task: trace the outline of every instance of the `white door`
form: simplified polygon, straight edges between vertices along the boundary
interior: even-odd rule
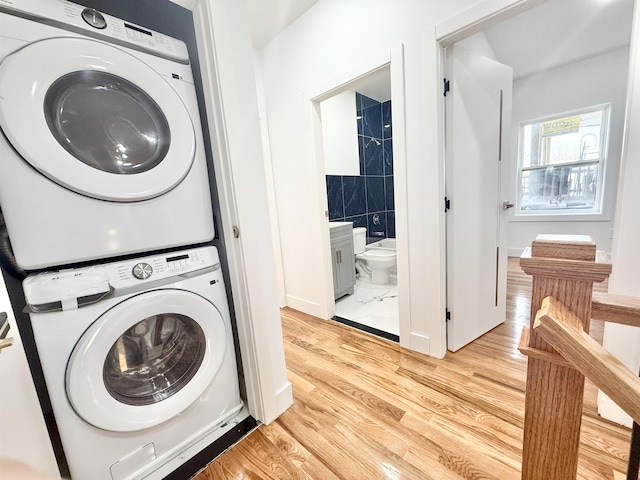
[[[43,175],[67,189],[97,199],[120,202],[140,201],[162,195],[180,183],[191,169],[195,153],[195,134],[189,114],[179,95],[160,74],[130,54],[118,48],[93,40],[73,38],[55,38],[33,43],[6,57],[0,64],[0,126],[12,145],[22,158]]]
[[[446,189],[450,207],[446,215],[447,227],[447,302],[450,318],[447,324],[447,341],[449,350],[456,351],[501,323],[505,320],[507,247],[506,242],[507,214],[503,202],[510,203],[508,198],[509,140],[513,75],[511,68],[454,45],[446,50],[446,68],[450,89],[446,96]]]

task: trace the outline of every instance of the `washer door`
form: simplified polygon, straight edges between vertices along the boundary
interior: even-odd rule
[[[183,411],[203,394],[213,380],[222,364],[225,352],[227,334],[224,320],[212,303],[194,293],[175,289],[149,291],[130,298],[109,309],[90,326],[75,346],[67,366],[66,385],[68,399],[79,416],[92,425],[105,430],[123,432],[139,430],[161,424]]]
[[[195,135],[189,114],[179,95],[159,73],[129,53],[98,41],[75,38],[54,38],[33,43],[8,56],[0,65],[0,126],[13,146],[24,159],[42,174],[67,189],[97,199],[122,202],[140,201],[161,195],[178,185],[190,170],[195,154]]]

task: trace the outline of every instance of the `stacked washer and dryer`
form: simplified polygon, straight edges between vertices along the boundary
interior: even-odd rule
[[[195,90],[186,46],[184,42],[64,0],[14,0],[0,4],[0,205],[18,267],[39,272],[26,277],[23,287],[38,355],[71,476],[74,480],[162,478],[247,416],[241,399],[229,310],[217,251],[213,246],[193,247],[213,240],[214,229],[206,161]],[[81,268],[58,268],[81,263]]]

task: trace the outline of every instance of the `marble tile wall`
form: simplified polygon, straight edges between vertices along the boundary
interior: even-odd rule
[[[391,101],[381,103],[356,92],[359,152],[360,156],[360,176],[340,176],[326,175],[329,215],[330,221],[352,221],[355,227],[367,227],[367,243],[384,238],[395,238],[395,219],[394,200]]]

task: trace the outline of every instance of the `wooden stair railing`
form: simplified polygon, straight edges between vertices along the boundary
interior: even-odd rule
[[[563,305],[552,297],[546,297],[543,302],[542,307],[538,312],[534,325],[534,331],[539,332],[546,341],[575,368],[591,381],[637,422],[640,422],[640,378],[596,341],[582,330],[580,321]]]
[[[592,319],[601,320],[608,322],[616,323],[638,327],[640,327],[640,298],[631,296],[619,295],[606,293],[594,292],[592,300]]]
[[[539,235],[521,257],[520,264],[524,272],[532,276],[531,317],[530,329],[524,329],[520,344],[522,352],[528,356],[526,388],[522,468],[522,480],[575,480],[577,475],[578,455],[585,377],[555,350],[534,326],[536,314],[546,297],[551,296],[560,302],[571,311],[582,331],[588,333],[591,319],[593,283],[607,280],[612,266],[603,258],[598,256],[595,243],[587,236]]]
[[[630,458],[628,478],[636,478],[640,458],[634,458],[634,446],[637,442],[636,427],[640,420],[640,379],[588,335],[591,318],[640,327],[640,298],[591,292],[593,283],[604,281],[610,275],[611,267],[606,257],[599,255],[591,238],[586,236],[539,235],[521,257],[520,264],[524,271],[532,276],[531,325],[523,328],[519,350],[528,357],[523,448],[522,480],[575,480],[577,473],[579,440],[585,375],[635,420]]]
[[[640,327],[640,298],[613,294],[594,292],[592,300],[592,319],[602,320],[611,322]],[[632,427],[632,431],[629,454],[628,470],[626,480],[638,480],[638,476],[640,471],[640,422],[635,418]]]

